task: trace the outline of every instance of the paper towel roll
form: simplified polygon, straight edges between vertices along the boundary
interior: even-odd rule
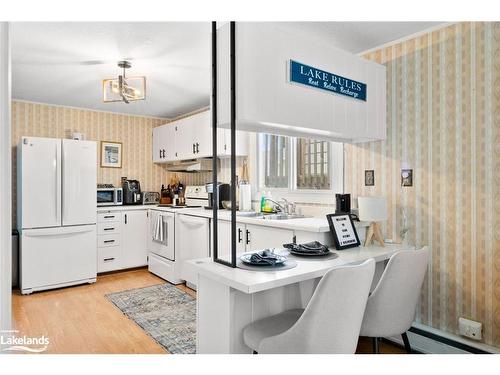
[[[250,211],[252,210],[251,205],[251,185],[249,184],[241,184],[239,188],[239,210],[242,211]]]

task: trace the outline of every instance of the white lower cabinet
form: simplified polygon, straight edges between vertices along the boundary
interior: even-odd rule
[[[218,258],[226,261],[230,262],[231,246],[231,221],[218,220]],[[236,229],[236,237],[237,253],[244,253],[246,248],[245,224],[237,224]]]
[[[99,273],[147,265],[148,247],[148,210],[126,210],[124,211],[100,211],[98,214],[98,236],[97,240],[98,248],[97,271]]]
[[[294,231],[287,229],[275,228],[264,226],[247,224],[245,233],[246,245],[246,251],[261,250],[268,248],[278,247],[281,248],[286,243],[290,243],[293,241]]]
[[[266,226],[247,224],[237,224],[236,229],[236,235],[237,253],[240,254],[245,252],[275,247],[281,247],[286,243],[290,243],[293,241],[294,231],[286,229],[268,227]],[[230,261],[231,243],[231,221],[218,220],[218,258],[223,260]]]
[[[189,215],[179,214],[176,216],[175,229],[175,258],[176,266],[180,264],[180,277],[192,286],[195,286],[197,282],[197,274],[186,264],[186,260],[210,257],[210,227],[208,218],[191,216]]]
[[[127,211],[123,213],[122,240],[121,244],[122,250],[122,268],[127,268],[143,266],[147,265],[148,247],[148,237],[149,229],[148,210],[135,210],[133,211]]]

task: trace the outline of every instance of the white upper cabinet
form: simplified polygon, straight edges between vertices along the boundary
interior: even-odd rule
[[[175,138],[176,136],[175,127],[170,124],[166,124],[158,127],[153,128],[153,141],[152,154],[153,162],[158,163],[166,162],[171,160],[175,160],[176,156],[175,155],[176,150],[175,149]]]
[[[293,33],[274,23],[236,22],[236,127],[240,130],[312,138],[352,143],[386,139],[386,67],[306,37],[298,33]],[[218,126],[228,128],[230,124],[229,89],[230,85],[229,62],[229,23],[217,28],[217,104]]]
[[[153,162],[158,163],[164,163],[179,160],[183,160],[208,157],[212,157],[212,136],[211,111],[205,111],[200,113],[174,121],[165,125],[153,128]],[[231,152],[230,133],[230,129],[218,129],[217,142],[217,155],[220,157],[230,156]],[[249,138],[247,133],[238,131],[236,134],[236,156],[244,156],[248,155],[248,146]]]

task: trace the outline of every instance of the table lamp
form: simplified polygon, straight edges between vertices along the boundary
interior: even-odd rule
[[[384,246],[384,242],[378,222],[387,220],[387,199],[384,197],[365,197],[359,196],[358,201],[359,217],[360,221],[367,221],[371,223],[367,231],[364,247],[370,245],[374,236],[381,246]]]

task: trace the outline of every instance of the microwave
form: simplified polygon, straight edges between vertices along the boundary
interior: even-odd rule
[[[123,205],[123,192],[122,188],[97,188],[97,206],[104,206]]]

